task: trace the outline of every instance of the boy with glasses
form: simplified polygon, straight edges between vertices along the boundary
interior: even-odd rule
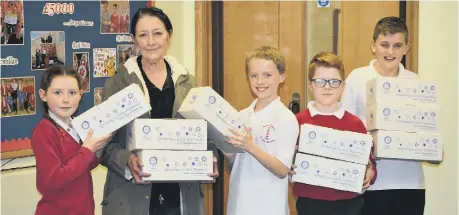
[[[344,65],[340,58],[335,54],[328,52],[323,52],[316,55],[311,61],[308,68],[309,72],[308,77],[310,82],[309,89],[316,100],[309,102],[305,111],[301,112],[296,115],[299,125],[307,123],[308,124],[340,130],[362,133],[366,134],[366,128],[360,119],[352,114],[344,110],[338,101],[344,88]],[[298,215],[359,215],[364,203],[362,197],[357,193],[350,192],[300,183],[294,183],[293,188],[293,192],[298,198],[296,204]],[[370,184],[373,184],[376,178],[376,170],[374,161],[369,159],[363,184],[364,189],[368,188]],[[297,168],[294,164],[292,168]]]

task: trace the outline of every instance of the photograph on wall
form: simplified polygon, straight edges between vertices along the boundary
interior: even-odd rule
[[[1,0],[0,8],[1,14],[1,45],[24,45],[24,17],[23,0]]]
[[[135,45],[131,44],[127,44],[123,45],[118,45],[117,48],[117,65],[123,65],[130,57],[139,56],[140,54],[140,53],[138,49]]]
[[[64,31],[31,31],[31,62],[32,70],[45,70],[52,66],[65,64],[65,35]]]
[[[1,117],[8,117],[28,115],[32,115],[36,113],[36,108],[35,85],[35,76],[28,76],[26,77],[17,77],[1,78],[1,92],[2,96],[1,103],[2,106]]]
[[[93,73],[93,77],[110,77],[114,75],[117,67],[116,60],[115,62],[116,56],[116,48],[94,48],[93,51],[93,66],[94,64]]]
[[[130,18],[130,9],[128,0],[120,1],[114,1],[100,0],[100,20],[101,26],[100,24],[101,29],[100,30],[101,34],[129,34]]]
[[[94,88],[94,105],[99,105],[102,101],[103,92],[103,88],[101,87],[96,87],[98,88]]]
[[[75,69],[78,73],[82,79],[82,87],[83,93],[85,92],[89,92],[90,90],[90,78],[89,73],[90,75],[89,64],[89,52],[73,52],[73,69]]]

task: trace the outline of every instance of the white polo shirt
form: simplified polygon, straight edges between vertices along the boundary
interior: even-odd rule
[[[424,180],[424,176],[422,166],[420,162],[402,160],[376,159],[378,174],[375,184],[371,185],[369,189],[370,190],[410,189],[425,189]],[[382,76],[377,73],[374,67],[376,60],[372,60],[368,66],[354,69],[347,78],[345,88],[341,100],[341,104],[346,110],[360,118],[366,125],[366,82],[374,78]],[[399,73],[397,78],[407,78],[418,79],[418,76],[414,73],[405,69],[402,64],[399,64]]]
[[[230,183],[227,210],[227,215],[254,215],[258,214],[267,215],[285,215],[289,214],[288,198],[288,177],[280,179],[261,164],[250,153],[240,153],[236,155],[230,178]],[[249,125],[252,129],[253,142],[266,152],[272,155],[282,162],[286,167],[290,169],[299,132],[299,128],[297,120],[294,114],[277,98],[262,110],[253,112],[257,99],[247,108],[240,112],[241,116]]]

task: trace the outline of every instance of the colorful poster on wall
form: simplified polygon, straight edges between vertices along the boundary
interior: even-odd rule
[[[45,70],[51,66],[58,65],[65,65],[65,35],[64,31],[31,31],[31,62],[32,70]]]
[[[116,68],[117,68],[115,58],[116,60],[116,48],[94,48],[93,51],[93,63],[94,67],[93,71],[94,75],[93,77],[110,77],[114,75]]]
[[[101,87],[96,87],[98,88],[94,88],[94,105],[99,105],[102,101],[103,92],[103,88]]]
[[[35,76],[28,76],[26,77],[15,77],[1,78],[1,117],[7,117],[28,115],[32,115],[36,113],[36,108],[35,85]]]
[[[1,45],[24,45],[24,39],[23,35],[24,29],[24,9],[22,0],[1,0],[0,8],[1,14]]]
[[[89,52],[73,52],[73,69],[75,69],[78,73],[82,79],[82,88],[83,92],[89,92],[90,90],[90,78],[89,73],[90,75],[89,64]]]
[[[153,0],[147,0],[147,7],[154,7],[155,5],[155,1]]]
[[[139,56],[140,54],[139,50],[135,45],[131,44],[126,44],[124,45],[118,45],[117,48],[117,65],[123,65],[130,57]]]
[[[100,20],[101,26],[100,24],[101,29],[100,30],[101,34],[129,34],[130,18],[130,9],[128,0],[120,1],[114,1],[100,0]]]

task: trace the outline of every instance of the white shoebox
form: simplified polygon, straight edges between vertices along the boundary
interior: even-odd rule
[[[367,104],[373,104],[378,103],[375,101],[385,101],[389,100],[392,101],[429,103],[432,104],[437,104],[438,87],[435,83],[413,79],[402,78],[386,77],[377,77],[367,82]]]
[[[442,161],[442,141],[439,133],[411,133],[400,131],[393,131],[379,130],[371,133],[373,136],[375,146],[374,149],[374,155],[379,158],[383,158],[404,159],[408,160],[431,161]]]
[[[367,165],[372,145],[372,135],[346,131],[342,131],[324,127],[307,124],[303,124],[301,127],[298,151],[305,153],[346,161]]]
[[[152,174],[151,176],[143,178],[144,181],[210,181],[214,179],[208,176],[208,174],[213,172],[213,156],[212,151],[179,151],[157,150],[142,150],[135,153],[141,158],[144,165],[141,171]]]
[[[366,126],[368,131],[379,130],[398,130],[410,132],[440,132],[440,108],[435,105],[426,105],[428,104],[419,105],[387,102],[385,103],[378,103],[367,106],[366,121]]]
[[[297,167],[295,170],[296,174],[292,176],[292,181],[298,182],[306,184],[330,188],[338,190],[347,191],[358,193],[362,193],[362,187],[365,175],[366,167],[365,165],[342,161],[334,160],[316,156],[297,153],[296,155],[295,164]]]
[[[151,105],[147,102],[141,89],[137,84],[132,84],[116,93],[100,104],[93,107],[76,117],[71,122],[72,126],[73,126],[82,140],[86,138],[90,129],[94,129],[93,137],[99,137],[113,132],[151,110]]]
[[[138,150],[152,149],[173,150],[207,150],[207,122],[204,120],[182,119],[136,119],[127,125],[127,146],[129,151]]]
[[[191,89],[178,111],[179,114],[185,118],[190,119],[205,119],[208,123],[208,138],[222,151],[226,153],[239,153],[244,151],[231,145],[224,140],[226,140],[225,135],[233,134],[229,131],[229,127],[235,129],[243,133],[247,132],[243,128],[247,126],[240,117],[238,111],[234,108],[216,92],[210,87],[200,87]]]

